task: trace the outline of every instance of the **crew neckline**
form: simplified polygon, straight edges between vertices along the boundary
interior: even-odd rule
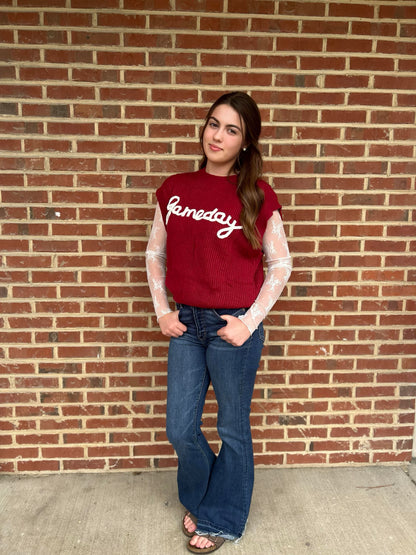
[[[221,175],[214,174],[207,172],[205,167],[200,170],[201,172],[202,170],[205,174],[206,175],[215,178],[226,179],[230,180],[234,180],[237,178],[237,174],[233,174]]]

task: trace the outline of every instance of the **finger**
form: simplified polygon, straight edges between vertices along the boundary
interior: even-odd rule
[[[224,334],[219,335],[220,338],[228,343],[232,343],[233,339],[229,334],[223,333]]]
[[[178,324],[172,328],[172,335],[176,337],[182,336],[187,330],[187,327],[183,324],[179,322],[178,323]]]
[[[187,330],[187,326],[182,323],[179,319],[179,310],[178,310],[174,313],[176,317],[175,322],[175,329],[180,330],[183,332]]]
[[[227,323],[229,322],[232,317],[231,315],[225,314],[226,315],[222,315],[221,318],[227,321]]]

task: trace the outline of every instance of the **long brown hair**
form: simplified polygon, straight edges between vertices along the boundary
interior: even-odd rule
[[[261,116],[257,105],[251,97],[243,92],[231,92],[223,95],[215,101],[208,112],[205,122],[200,134],[201,148],[203,144],[203,135],[213,112],[218,105],[226,104],[233,108],[239,115],[240,119],[244,124],[244,131],[243,144],[245,148],[241,150],[233,166],[230,170],[230,174],[237,174],[237,194],[242,204],[242,210],[240,214],[240,221],[245,236],[253,248],[257,249],[261,248],[261,241],[256,225],[256,221],[264,200],[264,193],[257,184],[257,180],[262,176],[262,158],[258,143],[261,131]],[[204,152],[200,165],[201,170],[207,165],[207,158]]]

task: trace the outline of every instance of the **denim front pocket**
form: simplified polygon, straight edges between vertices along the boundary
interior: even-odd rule
[[[222,316],[227,315],[229,315],[237,318],[240,316],[244,315],[246,312],[246,308],[233,308],[231,309],[212,309],[212,311],[219,319],[223,320]]]
[[[177,303],[176,307],[179,312],[178,317],[180,322],[186,325],[189,325],[193,320],[193,316],[192,307],[185,305]]]

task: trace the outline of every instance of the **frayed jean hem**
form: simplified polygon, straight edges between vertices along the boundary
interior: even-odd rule
[[[238,543],[241,539],[241,537],[239,537],[221,532],[215,533],[217,532],[209,532],[198,529],[196,529],[194,533],[199,536],[214,536],[212,537],[218,536],[222,537],[226,540],[231,541],[235,543]]]
[[[236,544],[240,542],[245,533],[246,526],[244,529],[241,535],[237,536],[233,534],[228,534],[223,531],[216,532],[204,530],[198,527],[194,532],[196,535],[203,536],[211,535],[212,536],[220,536],[229,541],[231,541]]]

